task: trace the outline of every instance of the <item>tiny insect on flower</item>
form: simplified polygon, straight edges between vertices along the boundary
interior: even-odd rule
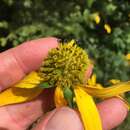
[[[34,72],[32,72],[17,84],[7,89],[1,93],[0,94],[0,106],[8,105],[11,104],[20,103],[33,100],[35,98],[45,90],[43,89],[55,87],[54,98],[56,108],[57,107],[68,106],[74,109],[76,109],[75,108],[79,110],[84,127],[85,130],[102,130],[102,125],[100,117],[93,98],[94,97],[102,99],[109,98],[115,96],[121,99],[125,102],[127,102],[120,95],[123,93],[130,91],[130,81],[126,82],[121,82],[117,84],[115,84],[107,88],[104,88],[101,84],[97,84],[96,81],[96,75],[92,75],[91,79],[86,80],[85,75],[86,71],[89,67],[91,65],[91,61],[88,56],[85,50],[84,50],[77,45],[76,40],[72,40],[67,42],[65,43],[67,44],[59,43],[59,47],[54,49],[50,50],[48,55],[47,57],[42,64],[38,71]],[[126,103],[128,107],[129,107],[127,103]]]

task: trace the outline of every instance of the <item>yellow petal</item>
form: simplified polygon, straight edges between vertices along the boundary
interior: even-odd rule
[[[21,103],[27,101],[29,101],[33,99],[39,95],[43,90],[43,89],[38,87],[38,83],[39,85],[42,80],[38,75],[38,73],[37,72],[33,72],[28,75],[22,80],[17,84],[8,89],[7,89],[1,93],[0,94],[0,106],[8,105],[10,104]]]
[[[127,82],[119,83],[111,86],[111,87],[104,88],[100,89],[87,86],[89,87],[84,87],[84,90],[90,94],[90,95],[101,98],[108,98],[119,95],[126,92],[130,91],[130,81]]]
[[[89,81],[87,81],[90,86],[92,85],[92,86],[96,85],[96,74],[93,74],[91,78],[89,79],[87,80]]]
[[[37,88],[28,89],[22,88],[10,87],[12,88],[10,88],[6,90],[1,93],[0,94],[0,106],[8,105],[10,104],[21,103],[27,101],[29,101],[33,99],[39,95],[43,90],[43,89],[37,87]]]
[[[108,81],[111,82],[109,83],[116,84],[121,82],[121,81],[117,79],[112,79]]]
[[[125,104],[129,111],[130,109],[130,104],[123,98],[124,96],[124,94],[119,94],[121,95],[117,95],[114,97],[120,98]],[[85,86],[91,88],[96,88],[96,90],[99,89],[104,89],[102,85],[100,84],[96,84],[96,86]],[[101,97],[99,98],[105,99],[107,97],[103,96],[105,97]],[[88,89],[85,89],[86,92]],[[94,92],[93,89],[92,91]],[[93,94],[92,93],[92,95],[93,95]],[[96,97],[96,96],[95,95],[95,97]],[[98,97],[98,96],[97,95],[97,97]],[[108,96],[108,98],[109,98],[109,97]]]
[[[84,125],[85,130],[102,130],[101,120],[100,119],[98,111],[94,102],[91,96],[86,93],[82,88],[78,87],[74,89],[75,94],[76,98],[76,102],[81,115],[82,120]]]
[[[44,79],[40,78],[40,77],[37,72],[31,72],[30,74],[25,77],[25,78],[15,85],[14,86],[14,87],[21,88],[32,88],[37,87],[38,84],[40,84],[40,82]]]
[[[54,99],[56,107],[60,107],[68,105],[67,104],[66,99],[65,101],[64,96],[62,88],[58,86],[57,88],[56,86],[55,92]]]
[[[96,82],[96,74],[93,74],[91,78],[89,80],[88,78],[87,84],[90,86],[88,87],[99,88],[101,89],[103,86],[101,84],[97,83]]]
[[[92,78],[92,84],[95,85],[96,85],[96,74],[93,74],[91,80]]]

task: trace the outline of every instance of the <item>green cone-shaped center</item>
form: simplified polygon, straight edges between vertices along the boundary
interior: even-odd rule
[[[50,50],[50,51],[47,58],[46,58],[42,64],[41,68],[40,69],[40,74],[45,80],[47,82],[51,85],[56,85],[63,87],[70,87],[74,86],[78,84],[84,84],[85,74],[86,71],[88,66],[90,63],[90,61],[87,54],[82,48],[78,47],[75,40],[71,40],[70,42],[66,43],[60,43],[58,48],[57,48]]]

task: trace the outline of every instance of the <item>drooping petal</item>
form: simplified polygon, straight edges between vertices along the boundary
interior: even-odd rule
[[[67,104],[67,102],[64,98],[64,96],[62,88],[59,86],[57,86],[55,90],[54,98],[55,104],[56,107],[60,107],[68,105]]]
[[[111,96],[108,96],[106,97],[106,95],[105,96],[102,95],[102,96],[101,95],[99,96],[99,95],[97,95],[95,96],[93,89],[94,90],[94,87],[96,90],[101,90],[101,89],[104,89],[104,87],[99,84],[96,84],[96,86],[88,86],[88,85],[86,86],[87,87],[87,89],[86,88],[84,88],[85,91],[89,93],[89,92],[94,94],[91,94],[92,96],[95,96],[95,97],[101,98],[101,99],[110,98]],[[122,100],[125,104],[129,111],[130,110],[130,104],[123,98],[124,97],[124,94],[120,94],[120,95],[115,95],[115,97],[116,97]],[[90,90],[92,88],[93,90]],[[88,88],[89,88],[89,91]],[[90,91],[91,91],[91,92]],[[93,92],[92,91],[93,91]]]
[[[7,89],[0,93],[0,106],[8,105],[10,104],[21,103],[27,101],[29,101],[33,99],[39,95],[43,90],[42,88],[38,87],[38,85],[42,79],[39,77],[37,72],[33,72],[31,73],[25,77],[25,78],[15,85]]]
[[[84,125],[85,130],[102,130],[102,126],[99,114],[95,104],[91,96],[85,92],[82,88],[78,87],[74,89],[74,92],[76,97],[76,101],[79,111],[81,115],[82,120]]]
[[[6,90],[1,93],[0,94],[0,106],[2,106],[12,104],[20,103],[24,102],[29,101],[37,97],[43,90],[44,89],[38,88],[40,87],[28,89],[22,88],[12,87]]]
[[[40,83],[43,79],[39,76],[37,72],[31,72],[30,74],[26,76],[23,80],[21,80],[18,84],[14,85],[14,87],[21,88],[33,88],[37,87],[38,83],[39,85]]]
[[[119,95],[126,92],[130,91],[130,81],[127,82],[119,83],[111,86],[111,87],[104,88],[100,89],[87,86],[89,87],[84,87],[84,90],[90,94],[90,95],[100,98],[108,98]]]

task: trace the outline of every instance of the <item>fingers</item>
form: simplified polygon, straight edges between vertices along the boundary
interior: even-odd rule
[[[125,118],[127,115],[128,111],[124,103],[124,102],[119,99],[115,98],[113,98],[111,99],[105,100],[105,101],[98,104],[97,106],[99,110],[101,118],[102,118],[103,128],[103,130],[109,130],[116,127],[117,126],[122,123]]]
[[[11,105],[5,107],[1,107],[0,110],[1,121],[0,122],[0,130],[3,128],[3,129],[12,130],[26,130],[30,124],[31,124],[39,117],[47,111],[49,111],[51,107],[52,109],[53,103],[53,99],[52,101],[53,95],[53,90],[50,89],[48,90],[43,91],[42,95],[35,100],[31,102],[21,104]]]
[[[26,42],[17,47],[6,51],[0,54],[0,64],[1,62],[0,69],[0,90],[2,90],[14,84],[20,80],[28,73],[34,70],[38,69],[43,59],[47,56],[48,52],[50,49],[58,46],[57,39],[55,38],[43,38],[41,39],[35,40]]]
[[[45,117],[44,117],[34,130],[67,130],[83,130],[83,126],[78,114],[77,113],[77,112],[67,107],[66,107],[55,110],[51,113],[50,113]],[[103,125],[103,130],[109,130],[115,127],[121,123],[123,121],[127,114],[127,109],[126,109],[124,104],[121,100],[114,98],[113,99],[109,99],[97,105],[98,108],[100,113]]]

